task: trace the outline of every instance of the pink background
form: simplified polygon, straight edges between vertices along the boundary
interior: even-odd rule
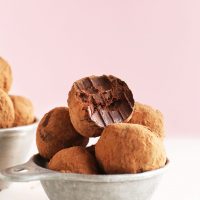
[[[160,109],[165,116],[168,135],[199,135],[200,91],[199,92],[200,77],[200,0],[158,0],[146,1],[128,0],[124,1],[114,0],[99,1],[89,0],[70,0],[0,0],[0,55],[7,59],[12,66],[14,77],[14,83],[11,93],[25,95],[33,100],[38,117],[42,115],[55,106],[66,105],[67,94],[73,82],[81,77],[93,74],[113,74],[125,80],[133,90],[135,100],[152,105]]]

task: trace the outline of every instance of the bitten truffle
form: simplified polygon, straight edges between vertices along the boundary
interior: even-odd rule
[[[10,90],[12,83],[13,78],[12,77],[12,73],[11,69],[9,65],[4,59],[0,57],[0,88],[6,92],[8,92]]]
[[[73,147],[64,149],[55,154],[48,164],[49,169],[62,172],[65,173],[70,173],[89,174],[98,174],[97,165],[95,158],[83,147],[77,146],[78,147]]]
[[[57,107],[52,110],[44,115],[44,116],[40,122],[37,129],[36,140],[38,150],[41,156],[47,159],[49,159],[55,155],[53,154],[55,154],[62,149],[73,146],[86,146],[88,142],[88,138],[85,138],[77,133],[77,132],[74,128],[70,120],[69,113],[69,111],[67,107]]]
[[[101,76],[94,76],[86,77],[77,81],[73,84],[72,88],[69,93],[68,98],[69,111],[71,120],[74,127],[80,134],[86,137],[95,137],[100,136],[103,130],[107,125],[115,123],[125,122],[129,121],[132,116],[133,112],[134,102],[133,96],[131,91],[125,82],[113,76],[108,76],[105,75]]]
[[[145,126],[157,135],[158,137],[163,138],[164,138],[165,135],[164,130],[164,121],[162,113],[158,110],[151,107],[147,105],[142,104],[137,102],[135,102],[134,111],[134,113],[132,117],[129,122],[130,123],[136,124],[140,124]]]
[[[143,172],[160,168],[164,166],[166,162],[166,154],[162,140],[144,126],[136,124],[120,123],[122,124],[116,124],[110,125],[104,129],[101,137],[97,143],[95,147],[96,158],[100,165],[106,173],[111,174],[115,174],[136,173]]]
[[[0,128],[7,128],[12,127],[13,123],[14,123],[15,115],[13,104],[9,96],[1,89],[0,90]]]
[[[12,125],[16,126],[27,125],[33,123],[35,119],[34,110],[32,103],[29,99],[25,98],[26,97],[10,95],[11,100],[12,100],[15,112],[15,117],[14,124]]]

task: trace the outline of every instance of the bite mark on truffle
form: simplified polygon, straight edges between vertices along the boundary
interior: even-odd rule
[[[112,76],[108,76],[102,75],[104,76],[96,77],[94,76],[85,78],[75,83],[76,88],[77,87],[78,91],[77,95],[87,104],[88,110],[91,120],[98,124],[100,127],[104,127],[110,124],[115,123],[121,122],[125,120],[130,116],[134,102],[133,97],[131,92],[128,88],[125,82]]]

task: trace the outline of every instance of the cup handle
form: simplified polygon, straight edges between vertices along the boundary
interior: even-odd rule
[[[34,156],[27,162],[27,163],[8,168],[0,171],[0,179],[4,180],[2,181],[17,182],[25,182],[41,180],[50,180],[55,178],[55,176],[59,176],[59,173],[58,173],[54,171],[43,168],[37,165],[33,162]]]

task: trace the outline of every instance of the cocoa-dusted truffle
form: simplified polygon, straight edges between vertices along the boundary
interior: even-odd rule
[[[15,114],[13,104],[10,98],[6,92],[4,92],[1,88],[0,91],[0,128],[5,128],[12,127],[15,117]]]
[[[96,158],[100,165],[106,173],[111,174],[138,173],[156,169],[160,168],[164,166],[166,162],[166,155],[164,147],[162,140],[144,126],[136,124],[121,123],[119,124],[114,124],[106,127],[103,132],[100,138],[95,147]]]
[[[136,102],[135,101],[134,112],[134,113],[132,117],[129,122],[129,123],[138,124],[144,125],[157,135],[158,137],[163,138],[164,138],[165,133],[164,132],[164,121],[162,113],[158,110],[153,108],[150,106]]]
[[[101,76],[92,76],[84,78],[79,80],[74,83],[70,92],[69,93],[68,101],[70,116],[73,125],[76,130],[82,135],[88,137],[95,137],[101,135],[101,133],[106,126],[114,123],[127,122],[132,116],[134,104],[134,101],[132,93],[125,82],[113,76],[108,76],[105,75]]]
[[[9,65],[4,59],[0,57],[0,88],[4,90],[6,92],[8,92],[10,90],[12,83],[13,78],[12,77],[12,73],[11,69]]]
[[[69,111],[67,107],[57,107],[50,111],[46,114],[44,116],[40,122],[37,129],[36,140],[38,150],[41,156],[47,159],[50,159],[55,154],[62,149],[65,148],[73,146],[86,146],[88,142],[88,138],[85,138],[77,133],[72,124],[70,120],[69,113]]]
[[[13,126],[17,126],[26,125],[33,123],[35,119],[34,110],[32,102],[28,99],[24,97],[20,96],[10,95],[11,100],[12,100],[15,112],[15,118]]]
[[[62,172],[65,173],[70,173],[89,174],[98,174],[97,165],[95,158],[84,148],[79,146],[80,147],[76,146],[78,147],[73,147],[64,149],[55,154],[48,164],[49,169]]]

